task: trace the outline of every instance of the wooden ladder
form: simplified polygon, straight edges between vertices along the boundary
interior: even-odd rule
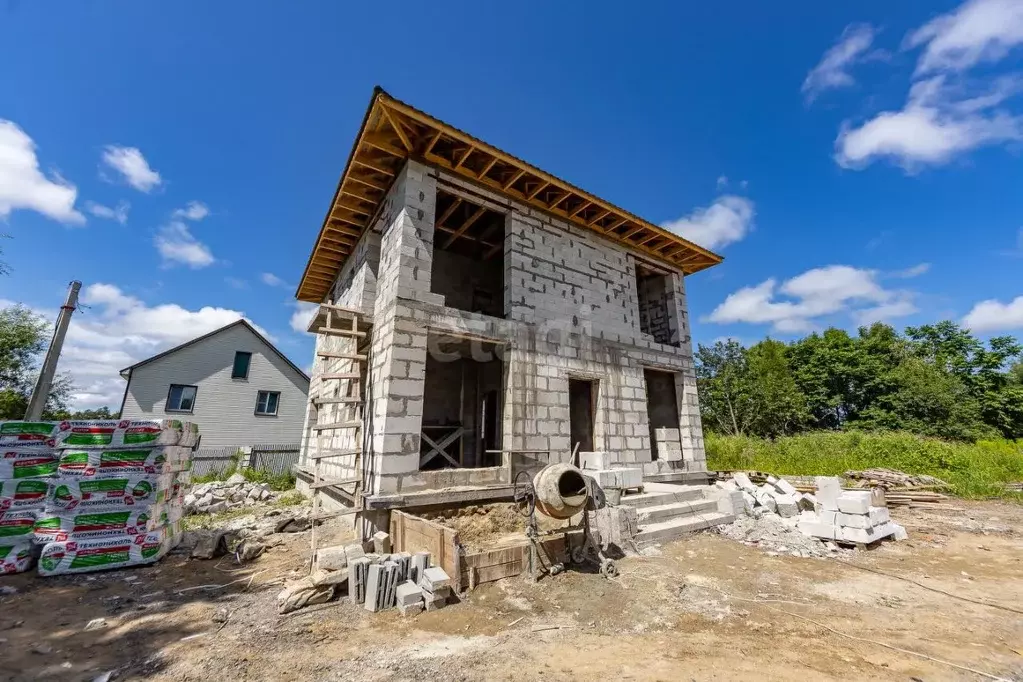
[[[359,331],[360,311],[329,304],[321,304],[321,310],[325,312],[325,323],[314,332],[330,337],[340,337],[344,342],[341,350],[317,350],[312,380],[319,379],[317,393],[309,397],[315,416],[312,427],[313,451],[309,456],[312,462],[311,568],[315,571],[318,546],[317,523],[322,520],[357,513],[363,510],[363,404],[362,368],[368,357],[359,352],[360,340],[366,337],[366,331]],[[321,495],[328,487],[352,502],[352,507],[333,512],[322,512]],[[325,478],[321,475],[321,462],[337,458],[351,472],[351,476],[343,479]],[[351,433],[353,446],[340,449],[332,448],[333,435],[340,433]],[[320,423],[321,407],[338,406],[326,423]],[[347,361],[345,369],[330,368],[330,363],[335,360]],[[351,316],[351,326],[346,326],[341,318]]]

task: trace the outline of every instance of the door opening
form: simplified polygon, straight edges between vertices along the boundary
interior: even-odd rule
[[[593,439],[594,425],[594,407],[597,390],[596,381],[569,379],[570,415],[570,427],[571,445],[574,451],[578,443],[578,451],[593,451],[594,447]]]

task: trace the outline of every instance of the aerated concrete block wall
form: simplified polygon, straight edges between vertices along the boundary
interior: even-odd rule
[[[618,452],[622,461],[640,464],[647,473],[706,470],[683,280],[676,272],[662,279],[663,320],[657,324],[662,343],[641,331],[635,254],[596,235],[447,172],[409,160],[391,188],[376,219],[361,262],[343,270],[334,291],[337,302],[359,300],[372,306],[371,362],[367,404],[370,412],[370,492],[379,495],[428,489],[450,479],[449,475],[418,471],[428,332],[451,332],[502,344],[505,379],[502,427],[504,449],[549,450],[566,460],[571,453],[568,386],[572,378],[598,381],[594,426],[594,449]],[[432,290],[435,201],[438,182],[450,191],[504,210],[508,214],[504,245],[504,318],[471,313],[445,305],[445,297]],[[653,462],[643,369],[674,372],[685,462]],[[457,476],[459,484],[475,481],[471,473]],[[490,483],[495,475],[487,471],[477,484]]]

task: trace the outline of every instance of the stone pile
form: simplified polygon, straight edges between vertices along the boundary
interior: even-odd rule
[[[838,543],[864,545],[888,537],[900,540],[908,538],[905,529],[892,521],[882,498],[867,490],[859,491],[843,490],[839,477],[816,477],[816,495],[801,493],[785,480],[771,476],[760,486],[755,485],[746,474],[737,471],[730,480],[717,482],[716,486],[733,497],[736,517],[740,518],[743,511],[752,519],[779,520],[785,528],[796,529],[805,536]],[[750,527],[742,531],[743,538],[756,536],[759,532],[758,528]],[[775,527],[768,535],[784,544]]]
[[[273,502],[278,495],[271,491],[268,484],[249,482],[240,474],[235,473],[224,481],[216,481],[195,485],[184,498],[185,514],[215,514],[259,503]]]
[[[902,526],[891,521],[887,507],[874,505],[874,494],[870,491],[843,491],[839,477],[816,477],[817,509],[815,514],[801,518],[797,527],[806,534],[815,537],[849,543],[868,544],[890,536],[897,540],[907,539],[906,531]]]
[[[290,583],[278,596],[278,608],[281,613],[286,613],[308,605],[327,602],[338,597],[346,588],[351,602],[362,605],[367,610],[376,612],[396,607],[404,615],[415,615],[424,610],[433,610],[444,607],[452,596],[452,580],[441,567],[430,566],[430,553],[380,553],[366,550],[390,548],[390,537],[385,533],[378,533],[364,545],[356,543],[319,549],[316,553],[313,572],[309,577]]]
[[[759,486],[755,485],[745,473],[737,472],[730,481],[717,482],[716,486],[727,492],[739,491],[742,496],[744,510],[749,515],[758,517],[765,513],[773,513],[785,518],[797,518],[801,511],[813,511],[816,503],[814,496],[800,493],[786,480],[768,476],[767,482]]]

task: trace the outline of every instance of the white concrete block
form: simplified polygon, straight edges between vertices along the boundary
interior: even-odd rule
[[[746,474],[741,472],[737,472],[733,474],[732,480],[738,485],[740,489],[752,494],[757,489]]]
[[[429,552],[419,552],[413,555],[408,577],[409,580],[418,584],[424,572],[430,565],[431,556]]]
[[[788,495],[777,495],[775,499],[778,514],[784,518],[788,518],[797,516],[799,512],[798,501],[794,496]]]
[[[433,593],[443,588],[451,587],[451,579],[445,571],[440,566],[436,566],[425,569],[420,579],[419,584],[425,591]]]
[[[796,527],[803,533],[809,536],[825,539],[838,539],[838,535],[839,529],[832,525],[819,522],[807,521],[800,520]]]
[[[374,548],[374,552],[378,554],[391,554],[391,542],[389,534],[383,531],[378,531],[372,537]]]
[[[892,530],[883,526],[862,529],[861,528],[841,527],[840,533],[841,535],[840,539],[847,542],[851,542],[867,544],[886,537],[892,533]]]
[[[822,505],[823,509],[831,511],[838,511],[837,498],[842,494],[841,479],[837,477],[832,477],[818,476],[815,479],[817,501]]]
[[[578,454],[581,469],[603,470],[610,469],[613,465],[619,461],[618,453],[608,452],[586,452],[580,451]]]
[[[908,540],[908,534],[906,530],[902,525],[892,522],[889,523],[889,524],[893,531],[892,535],[896,541],[901,541]]]
[[[871,506],[871,495],[870,491],[844,491],[837,497],[838,510],[843,513],[848,514],[868,514]]]
[[[872,524],[877,525],[889,522],[891,520],[889,511],[887,507],[881,507],[871,506],[868,512],[868,515]]]
[[[786,495],[797,496],[800,494],[789,482],[783,479],[779,479],[772,484],[777,491]]]
[[[364,605],[364,609],[374,612],[381,610],[385,596],[386,586],[386,578],[384,567],[380,564],[371,564],[368,569],[366,583]]]
[[[745,511],[748,514],[752,514],[754,509],[758,503],[755,497],[743,489],[741,492]]]
[[[396,601],[398,605],[409,605],[423,602],[423,589],[414,583],[410,582],[403,582],[396,589]]]
[[[833,526],[838,525],[837,518],[839,512],[827,510],[822,510],[817,513],[817,518],[819,522]]]
[[[633,488],[643,486],[643,471],[639,468],[622,468],[616,470],[619,474],[621,487],[626,488]]]
[[[805,493],[801,495],[797,494],[798,503],[801,510],[815,511],[817,505],[817,501],[815,496],[809,493]]]

